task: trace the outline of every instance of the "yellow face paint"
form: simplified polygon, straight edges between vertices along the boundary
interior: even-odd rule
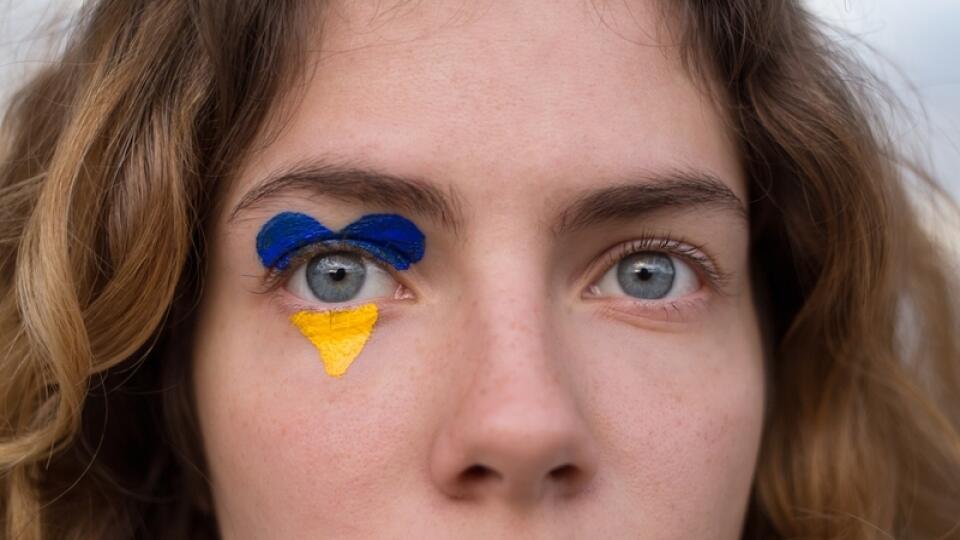
[[[311,342],[319,351],[321,360],[327,374],[336,377],[342,376],[361,351],[367,341],[378,318],[378,307],[374,304],[366,304],[354,308],[339,310],[317,312],[311,311],[300,311],[291,316],[291,321]]]

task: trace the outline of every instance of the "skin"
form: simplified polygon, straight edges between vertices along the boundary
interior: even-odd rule
[[[334,5],[305,69],[318,67],[301,92],[278,108],[275,136],[256,145],[221,199],[223,210],[210,231],[209,267],[194,348],[194,388],[217,514],[224,538],[739,538],[762,432],[764,384],[761,342],[748,271],[748,233],[744,217],[718,208],[669,209],[614,219],[558,233],[558,219],[584,192],[678,167],[708,171],[745,202],[746,184],[735,147],[719,113],[684,71],[652,4],[530,2],[418,2]],[[308,213],[335,230],[372,211],[399,213],[416,222],[428,239],[424,259],[394,276],[406,294],[353,302],[378,304],[381,315],[366,346],[343,378],[326,376],[315,349],[288,320],[293,311],[325,307],[296,297],[283,285],[265,293],[254,241],[262,224],[281,210]],[[231,209],[267,175],[314,157],[346,162],[419,178],[455,199],[461,219],[457,228],[415,211],[334,198],[309,190],[292,190],[231,217]],[[703,248],[728,277],[721,289],[703,279],[695,292],[667,301],[638,302],[625,294],[585,295],[605,272],[606,252],[645,235],[666,235]]]

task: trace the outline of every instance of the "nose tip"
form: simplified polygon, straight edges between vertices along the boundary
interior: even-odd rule
[[[589,416],[582,407],[585,390],[571,367],[577,361],[563,345],[563,333],[546,314],[551,310],[548,293],[529,284],[539,282],[538,277],[518,272],[508,281],[484,273],[477,281],[469,311],[463,311],[464,321],[459,339],[451,344],[448,354],[460,361],[451,364],[446,391],[441,393],[445,407],[431,441],[429,468],[432,482],[447,497],[461,501],[499,502],[518,507],[578,498],[595,482],[599,460],[595,441],[589,428]],[[502,299],[511,299],[505,308]]]
[[[462,500],[500,499],[516,505],[535,504],[549,497],[570,498],[584,491],[596,473],[595,462],[575,424],[553,427],[515,424],[511,426],[493,426],[473,431],[469,429],[437,439],[433,462],[433,474],[436,485],[449,497]]]

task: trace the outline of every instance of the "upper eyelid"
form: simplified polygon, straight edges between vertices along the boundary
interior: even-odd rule
[[[284,211],[273,216],[262,226],[256,237],[256,250],[264,267],[282,270],[288,266],[291,254],[310,244],[329,241],[340,241],[358,247],[399,270],[405,270],[424,256],[425,236],[415,223],[398,214],[368,213],[337,230],[330,229],[311,215],[295,211]]]

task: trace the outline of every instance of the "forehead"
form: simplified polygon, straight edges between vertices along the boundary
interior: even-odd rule
[[[541,191],[545,180],[556,190],[643,170],[693,167],[710,171],[745,199],[736,151],[717,111],[680,66],[679,55],[654,2],[580,0],[564,1],[458,1],[332,2],[325,11],[311,47],[309,80],[304,90],[290,102],[293,109],[278,138],[251,160],[251,176],[264,175],[275,168],[310,157],[331,155],[348,160],[355,158],[398,174],[471,182],[481,175],[486,186],[495,187],[505,182],[522,191],[516,180],[523,178],[533,192]]]

